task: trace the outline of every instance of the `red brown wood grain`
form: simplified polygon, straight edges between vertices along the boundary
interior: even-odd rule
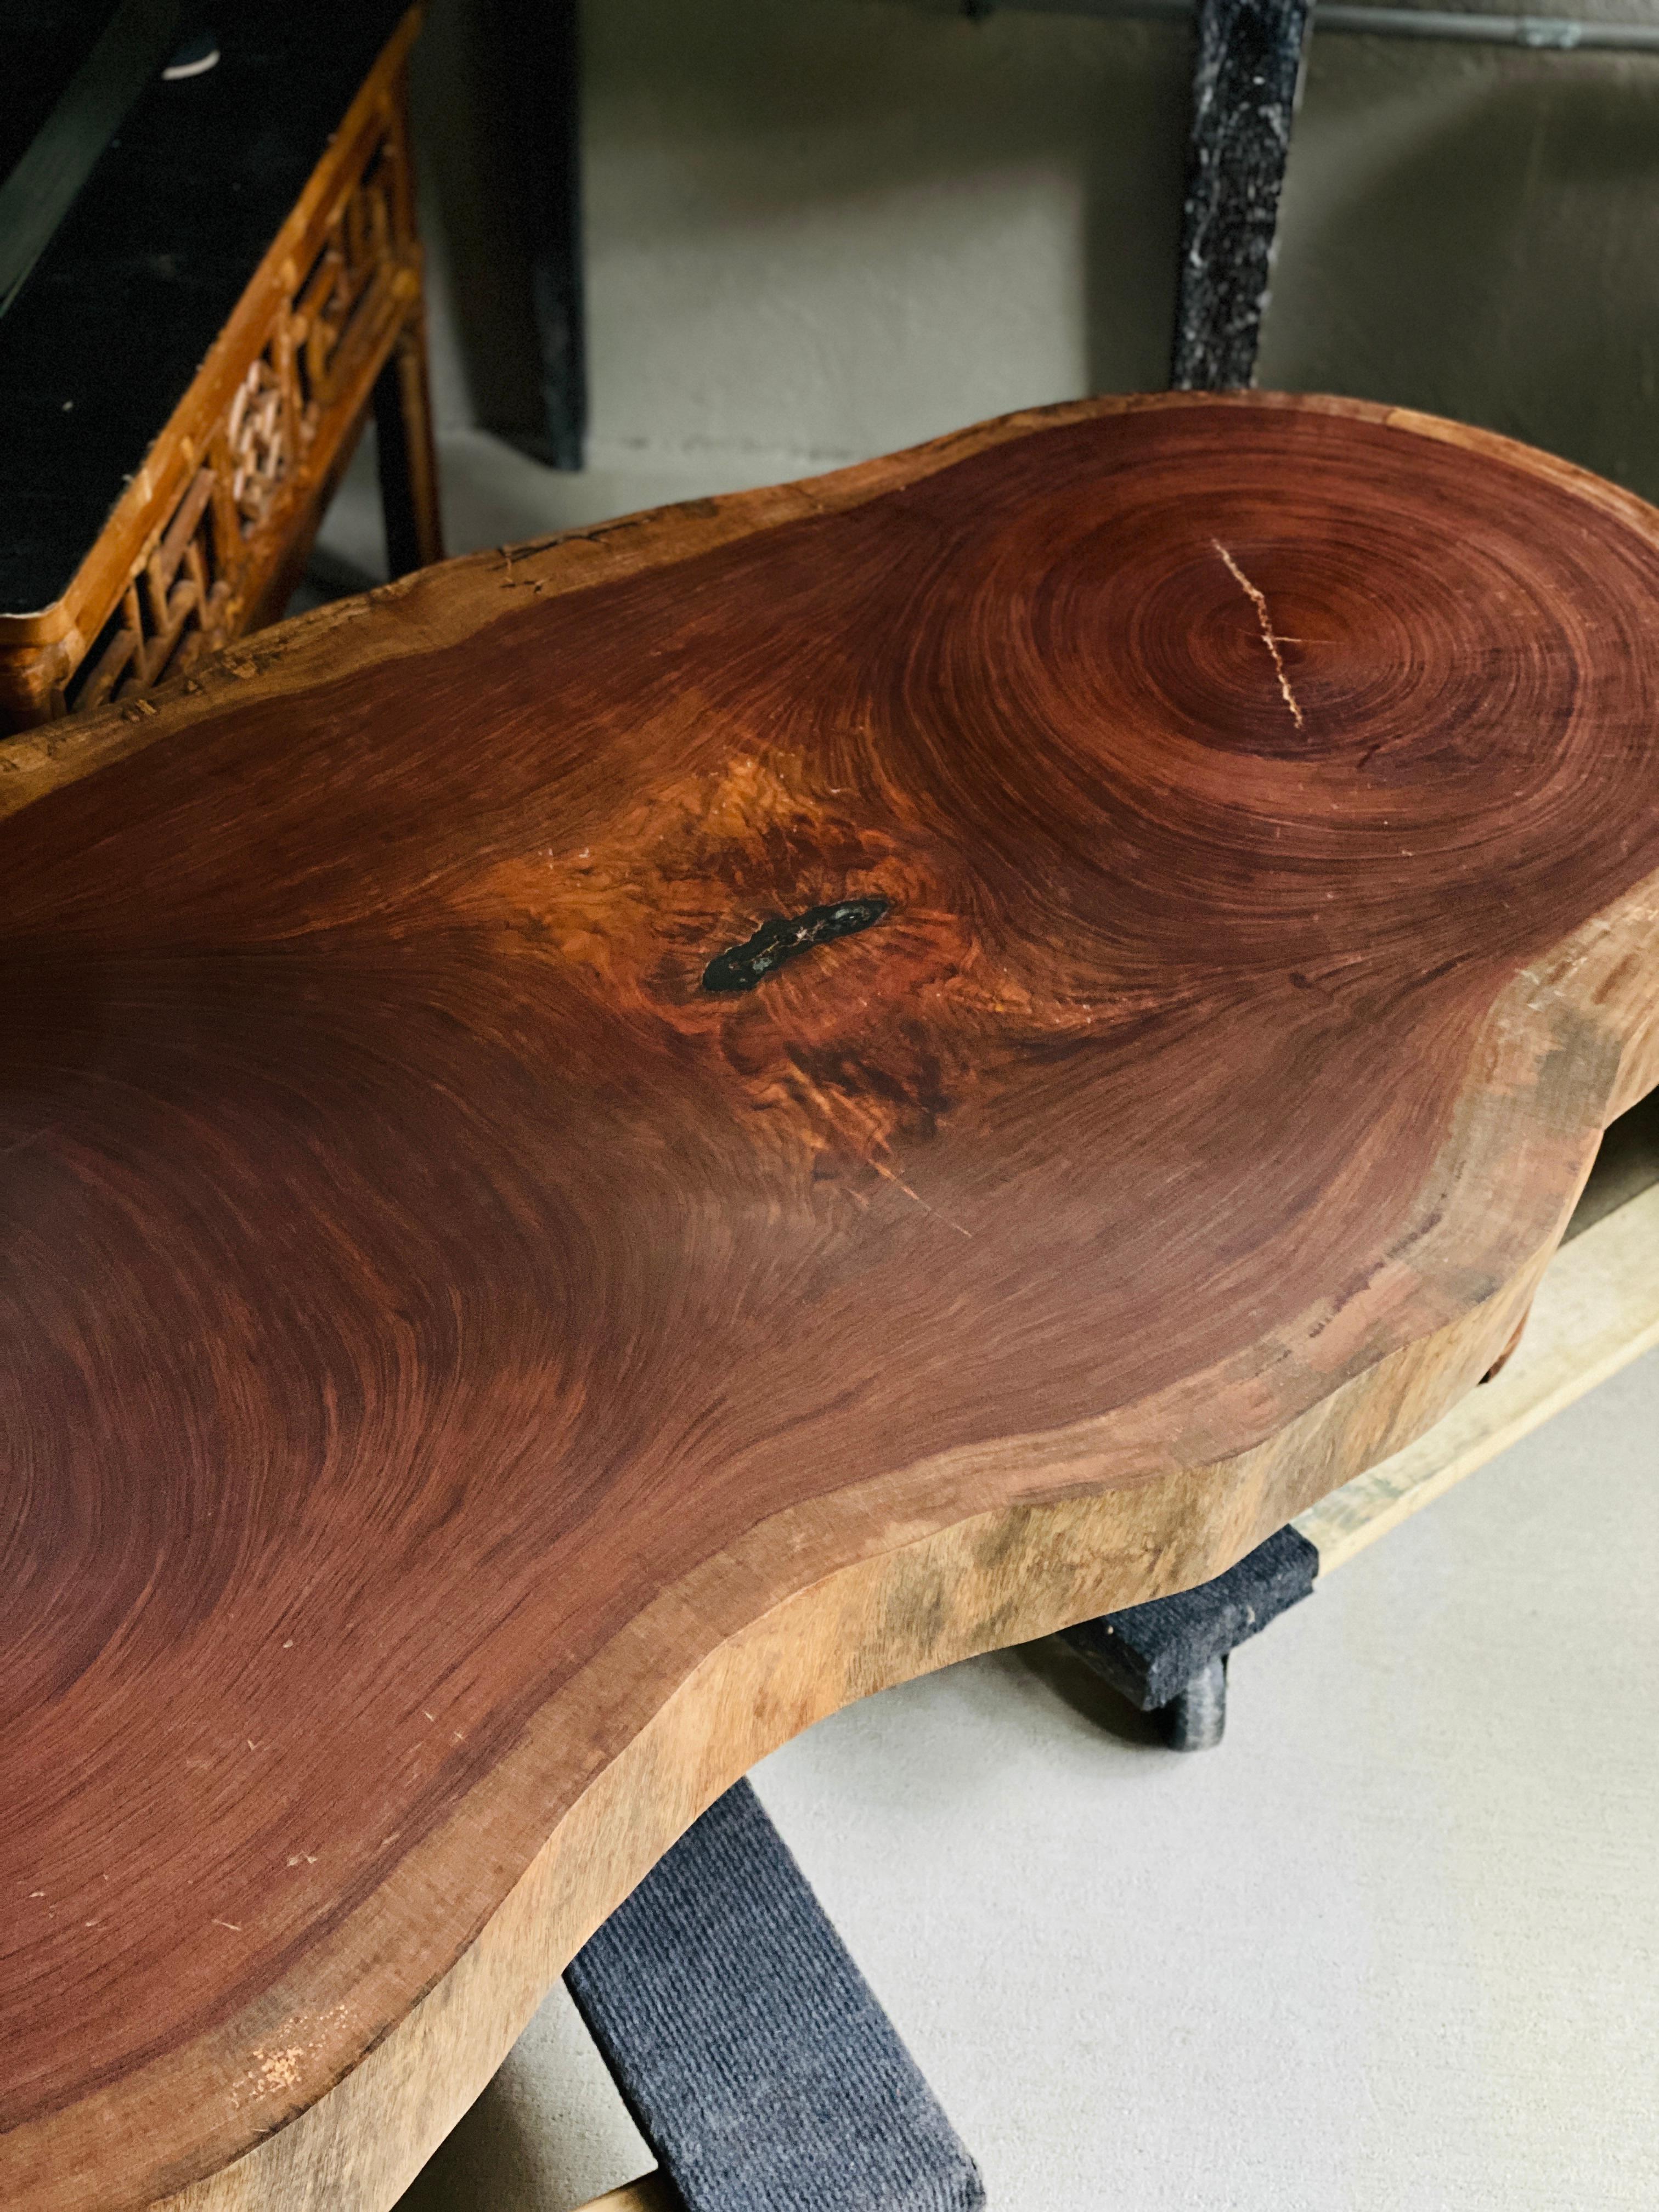
[[[785,493],[750,495],[441,569],[245,644],[185,691],[0,760],[5,1019],[0,1026],[0,2197],[8,2206],[386,2206],[478,2088],[562,1960],[704,1802],[815,1713],[921,1667],[1200,1579],[1431,1419],[1492,1363],[1549,1255],[1605,1121],[1659,1076],[1659,519],[1620,493],[1504,441],[1352,403],[1182,397],[1051,410]],[[854,915],[739,990],[702,988],[708,964],[821,908]]]

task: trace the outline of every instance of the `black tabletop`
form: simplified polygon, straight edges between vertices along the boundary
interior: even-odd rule
[[[143,92],[0,325],[0,614],[33,612],[61,598],[124,489],[178,404],[407,5],[404,0],[227,0],[221,7],[186,9],[185,25],[215,30],[222,59],[208,74],[172,83],[157,80]],[[72,0],[0,0],[0,52],[6,53],[6,143],[14,155],[60,91],[66,56],[96,31],[109,9]]]

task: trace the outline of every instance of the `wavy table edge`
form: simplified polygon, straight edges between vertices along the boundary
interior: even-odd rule
[[[198,664],[191,673],[144,697],[0,739],[0,820],[116,761],[216,715],[226,706],[331,683],[357,668],[459,641],[504,611],[517,591],[559,596],[694,557],[726,544],[813,515],[852,508],[1022,435],[1116,415],[1201,409],[1309,413],[1340,417],[1461,447],[1567,490],[1659,544],[1659,509],[1575,464],[1497,433],[1416,410],[1345,396],[1255,391],[1220,394],[1186,392],[1106,395],[1018,410],[907,449],[786,484],[686,501],[449,559],[362,594],[321,606],[253,634]]]
[[[1423,1436],[1310,1507],[1291,1523],[1319,1550],[1322,1581],[1659,1343],[1659,1277],[1652,1261],[1659,1244],[1659,1183],[1630,1198],[1555,1255],[1544,1273],[1517,1352],[1486,1388],[1471,1392]],[[660,2172],[653,2169],[582,2204],[578,2212],[678,2212],[678,2201]]]
[[[1297,1515],[1292,1525],[1318,1550],[1322,1579],[1353,1559],[1659,1344],[1659,1183],[1626,1201],[1557,1254],[1547,1268],[1515,1356],[1486,1387],[1462,1398],[1431,1430]]]
[[[531,1863],[457,1959],[383,2035],[353,2051],[346,2006],[326,2002],[354,1925],[387,1902],[383,1891],[307,1966],[313,1990],[258,2008],[94,2097],[13,2134],[18,2203],[155,2206],[157,2212],[367,2212],[392,2204],[490,2078],[570,1956],[702,1809],[765,1753],[854,1698],[977,1652],[1030,1640],[1092,1613],[1207,1580],[1315,1502],[1408,1445],[1479,1381],[1527,1310],[1555,1249],[1606,1121],[1659,1079],[1659,1044],[1651,1022],[1622,1048],[1601,1018],[1607,994],[1631,982],[1631,922],[1659,959],[1659,873],[1500,993],[1475,1043],[1468,1105],[1421,1198],[1428,1230],[1414,1248],[1419,1267],[1472,1206],[1486,1215],[1539,1105],[1539,1071],[1563,1066],[1564,1026],[1578,1033],[1571,1058],[1598,1079],[1560,1158],[1574,1161],[1519,1263],[1459,1310],[1469,1277],[1459,1263],[1440,1325],[1388,1345],[1359,1317],[1351,1373],[1254,1442],[1202,1462],[1158,1451],[1147,1473],[1102,1487],[1104,1436],[1133,1420],[1151,1437],[1211,1429],[1203,1401],[1246,1397],[1261,1347],[1158,1401],[1051,1435],[1034,1493],[926,1527],[915,1514],[896,1540],[856,1556],[866,1492],[892,1487],[890,1477],[763,1522],[733,1553],[704,1562],[632,1621],[557,1702],[598,1685],[612,1709],[643,1684],[647,1652],[702,1638],[702,1650],[667,1697],[627,1715],[622,1749],[595,1753],[592,1774]],[[534,1723],[520,1753],[493,1771],[395,1877],[406,1906],[441,1879],[446,1854],[489,1822],[489,1797],[532,1786]],[[197,2136],[194,2177],[143,2169],[143,2149],[176,2136],[179,2110],[200,2110],[210,2099],[229,2117]],[[780,1547],[804,1565],[799,1588],[708,1641]],[[948,1455],[962,1494],[995,1489],[999,1469],[1026,1439]],[[134,2154],[129,2186],[112,2195],[112,2153],[125,2142]],[[904,1473],[918,1494],[939,1485],[943,1460]],[[845,1563],[812,1575],[813,1555],[840,1550]]]
[[[759,1758],[838,1706],[911,1675],[1211,1577],[1317,1499],[1409,1443],[1477,1381],[1513,1332],[1552,1256],[1604,1124],[1659,1080],[1659,1012],[1638,988],[1659,963],[1659,873],[1625,894],[1500,990],[1473,1046],[1458,1119],[1419,1199],[1414,1231],[1340,1312],[1326,1304],[1174,1393],[1066,1431],[948,1455],[779,1516],[664,1592],[559,1695],[604,1714],[584,1787],[550,1824],[546,1842],[452,1963],[382,2032],[327,2000],[349,1981],[349,1959],[382,1953],[469,1833],[488,1833],[490,1799],[533,1785],[535,1723],[520,1745],[306,1966],[303,1980],[121,2082],[15,2131],[0,2147],[9,2203],[167,2207],[167,2212],[370,2212],[390,2204],[485,2085],[570,1955],[700,1812]],[[999,438],[1127,407],[1176,404],[1305,405],[1465,444],[1565,483],[1659,540],[1659,516],[1583,472],[1494,436],[1358,402],[1163,396],[1038,410],[808,484],[641,517],[619,551],[613,531],[566,535],[529,554],[570,590],[907,482]],[[356,631],[366,603],[320,610],[229,652],[151,711],[117,708],[5,763],[1,814],[216,711],[224,702],[441,641],[420,609],[434,578],[469,571],[471,605],[502,586],[500,555],[467,557],[373,595],[403,617],[380,639]],[[1311,1330],[1347,1344],[1334,1389],[1326,1370],[1293,1368],[1302,1409],[1251,1433],[1252,1387],[1266,1364],[1293,1360]],[[893,1540],[860,1548],[861,1498],[910,1499]],[[745,1615],[763,1559],[799,1566],[790,1595]],[[1544,1171],[1530,1216],[1499,1202],[1522,1156]],[[647,1692],[647,1648],[687,1655],[677,1687]],[[1471,1273],[1463,1231],[1483,1221],[1499,1272]],[[1000,1480],[1017,1449],[1036,1474],[1012,1501]],[[196,2120],[186,2164],[167,2154],[183,2109]],[[1407,1263],[1436,1294],[1407,1298],[1397,1279]],[[920,1501],[949,1486],[956,1510],[944,1516]]]

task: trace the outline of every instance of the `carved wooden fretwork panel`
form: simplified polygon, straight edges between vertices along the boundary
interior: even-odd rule
[[[169,674],[182,673],[202,652],[224,641],[231,593],[215,547],[215,471],[207,465],[199,469],[138,575],[129,584],[70,692],[74,709],[87,709],[154,686]]]
[[[392,86],[356,143],[336,192],[312,212],[286,265],[294,275],[240,343],[249,346],[233,391],[203,428],[151,455],[150,474],[181,488],[111,577],[106,598],[80,611],[76,630],[45,647],[14,684],[51,712],[79,712],[141,693],[186,669],[198,656],[240,635],[279,581],[313,505],[323,494],[398,331],[420,314],[420,272],[409,179],[401,85]]]
[[[231,500],[237,512],[244,535],[250,535],[264,520],[275,497],[293,472],[298,441],[292,397],[270,356],[271,347],[252,363],[232,404],[226,428]]]
[[[333,220],[324,244],[299,289],[292,317],[297,386],[308,424],[333,404],[366,345],[372,345],[396,309],[394,276],[404,250],[399,184],[400,149],[390,137],[382,142]]]

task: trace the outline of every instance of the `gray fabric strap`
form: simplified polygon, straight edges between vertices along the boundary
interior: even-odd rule
[[[564,1978],[635,2118],[689,2212],[971,2212],[985,2202],[979,2172],[748,1784],[739,1782],[696,1822],[574,1958]]]

